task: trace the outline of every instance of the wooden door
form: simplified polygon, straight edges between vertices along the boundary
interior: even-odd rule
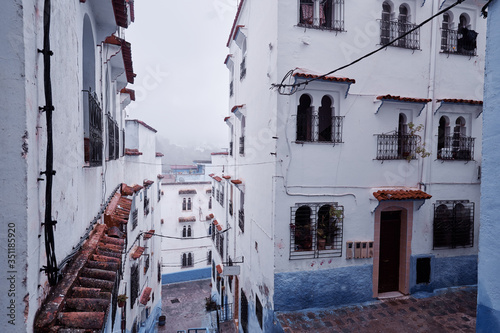
[[[399,289],[400,252],[401,215],[401,211],[393,211],[389,212],[381,212],[380,235],[379,276],[378,287],[378,292],[380,293],[400,290]]]

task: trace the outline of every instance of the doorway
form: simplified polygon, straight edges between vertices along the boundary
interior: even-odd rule
[[[380,229],[380,243],[379,266],[378,289],[378,293],[382,293],[395,291],[399,291],[400,256],[401,232],[401,211],[387,211],[385,212],[381,212]]]

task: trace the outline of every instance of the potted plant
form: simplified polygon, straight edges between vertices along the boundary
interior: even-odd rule
[[[207,312],[213,311],[217,309],[217,305],[216,302],[211,299],[211,297],[206,297],[205,300],[205,307]]]
[[[334,244],[334,237],[336,236],[340,229],[337,224],[340,220],[342,216],[342,210],[333,206],[331,206],[329,210],[326,214],[322,214],[318,222],[317,236],[317,242],[318,250],[331,249]]]
[[[117,302],[119,307],[124,307],[126,302],[126,300],[129,298],[125,295],[127,294],[121,294],[117,296]]]

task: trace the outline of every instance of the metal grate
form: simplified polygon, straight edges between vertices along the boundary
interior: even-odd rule
[[[344,22],[344,0],[323,0],[319,2],[319,16],[314,15],[314,3],[310,0],[301,0],[299,9],[300,13],[300,18],[298,26],[325,30],[341,31],[345,31]]]
[[[412,29],[416,27],[416,25],[411,23],[407,23],[399,21],[380,20],[381,33],[380,35],[381,39],[380,44],[385,45],[408,32]],[[403,38],[390,45],[390,46],[410,49],[415,50],[420,50],[420,29],[416,29],[407,35]]]
[[[239,153],[240,155],[244,155],[245,149],[245,138],[246,137],[242,136],[239,139]]]
[[[245,225],[244,220],[245,222],[244,215],[244,210],[242,209],[240,209],[238,213],[238,215],[239,219],[238,217],[239,226],[242,232],[244,232],[244,227]]]
[[[475,138],[459,135],[461,134],[455,134],[453,135],[438,139],[438,159],[445,160],[464,160],[468,161],[474,159],[474,146]]]
[[[180,300],[177,298],[170,300],[172,304],[180,303]]]
[[[417,145],[418,140],[418,136],[414,135],[401,135],[397,133],[395,134],[377,134],[377,160],[385,160],[408,159],[415,159],[416,155],[415,153]]]
[[[477,33],[475,31],[462,28],[458,30],[446,29],[441,29],[441,51],[444,53],[461,55],[472,56],[476,56],[477,45],[476,41],[477,37]]]
[[[330,117],[328,117],[326,121],[323,118],[316,114],[307,113],[297,114],[297,126],[296,141],[301,142],[315,142],[313,141],[325,142],[342,143],[343,125],[344,116],[332,116],[329,122]]]
[[[133,230],[137,227],[138,223],[138,211],[136,208],[132,213],[132,230]]]
[[[139,292],[139,266],[136,264],[131,267],[130,286],[130,300],[131,298],[130,305],[131,309],[133,308]]]
[[[119,142],[120,132],[118,128],[118,124],[113,119],[110,115],[107,115],[108,131],[108,159],[111,160],[117,159],[119,156],[119,146],[120,148]]]
[[[234,316],[233,311],[233,304],[231,303],[227,303],[223,305],[218,307],[219,316],[219,320],[222,322],[230,321],[232,320]]]
[[[338,257],[342,255],[344,208],[336,203],[308,203],[306,204],[298,204],[291,208],[290,239],[290,259],[302,259],[319,258]]]
[[[243,57],[243,58],[240,64],[240,80],[243,80],[245,78],[246,74],[246,57]]]
[[[434,205],[434,216],[433,249],[443,249],[461,247],[473,247],[474,229],[474,204],[465,199],[464,201],[437,201]]]
[[[103,158],[102,148],[103,150],[102,125],[102,110],[97,99],[97,97],[94,92],[89,91],[85,91],[88,96],[89,124],[89,137],[84,141],[85,145],[85,161],[89,163],[90,166],[101,166]]]

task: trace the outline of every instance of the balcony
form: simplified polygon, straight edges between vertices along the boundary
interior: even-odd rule
[[[380,44],[385,45],[389,43],[395,39],[403,35],[416,27],[416,25],[411,23],[405,23],[398,21],[394,21],[380,20],[381,29],[381,33],[380,35],[381,39]],[[403,38],[390,45],[390,46],[416,50],[420,50],[420,30],[416,29],[407,35]]]
[[[344,116],[332,116],[330,121],[330,117],[321,117],[317,114],[313,115],[306,115],[302,114],[297,116],[297,142],[315,142],[338,143],[342,143],[343,125]]]
[[[377,155],[376,160],[381,160],[416,159],[416,153],[415,153],[419,137],[415,135],[401,135],[396,133],[394,134],[377,134]]]
[[[457,30],[447,29],[442,29],[441,36],[441,52],[449,54],[453,54],[469,56],[476,56],[476,43],[477,33],[472,30],[467,30],[462,33]]]
[[[240,209],[238,213],[238,223],[240,228],[243,233],[244,231],[244,210],[242,209]]]
[[[103,157],[102,148],[103,150],[102,125],[102,110],[100,106],[96,96],[94,92],[86,91],[88,98],[88,103],[89,127],[88,138],[86,137],[84,141],[85,162],[89,164],[91,167],[98,166],[102,165]]]
[[[118,125],[114,119],[108,114],[107,116],[108,130],[108,159],[111,160],[118,159],[119,155],[119,140],[120,132],[118,128]]]
[[[438,159],[445,160],[455,160],[470,161],[474,159],[474,144],[475,138],[474,138],[457,134],[450,136],[444,137],[444,140],[442,142],[438,142]]]
[[[240,155],[244,155],[244,154],[245,148],[244,150],[245,144],[245,137],[243,136],[242,135],[239,139],[239,153]]]

